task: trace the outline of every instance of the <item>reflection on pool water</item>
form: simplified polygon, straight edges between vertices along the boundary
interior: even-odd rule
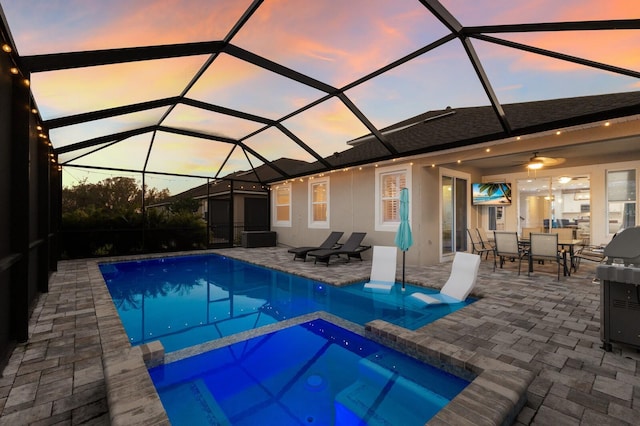
[[[172,425],[196,425],[205,424],[228,425],[423,425],[468,385],[467,381],[416,360],[321,319],[317,319],[287,328],[154,368],[149,371]]]
[[[390,294],[373,293],[363,290],[363,283],[339,287],[213,254],[114,263],[101,264],[100,268],[132,346],[160,339],[167,353],[312,312],[324,311],[361,325],[375,319],[381,319],[408,329],[414,330],[472,302],[426,307],[411,301],[409,295],[414,292],[433,293],[434,290],[408,285],[404,293],[397,284]]]

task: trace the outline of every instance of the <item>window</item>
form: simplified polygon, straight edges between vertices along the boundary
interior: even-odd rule
[[[309,228],[329,228],[329,178],[323,178],[321,179],[310,179],[309,181]]]
[[[395,232],[400,222],[399,210],[400,202],[399,204],[400,190],[403,188],[407,188],[411,194],[411,182],[410,165],[406,165],[401,167],[392,167],[376,169],[376,182],[375,189],[376,193],[375,226],[376,231],[386,231]]]
[[[620,230],[635,226],[636,222],[636,170],[623,170],[619,171],[607,171],[607,208],[608,230],[608,234],[614,234]]]
[[[291,184],[281,184],[277,186],[273,192],[275,213],[274,216],[274,226],[291,226]]]

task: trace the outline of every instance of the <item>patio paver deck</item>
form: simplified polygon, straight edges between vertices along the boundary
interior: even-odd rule
[[[577,274],[557,280],[553,267],[546,273],[536,271],[530,278],[524,273],[518,277],[515,264],[507,263],[504,269],[493,272],[493,261],[482,261],[478,284],[474,292],[481,300],[432,324],[419,329],[420,333],[533,372],[537,375],[527,391],[528,400],[515,424],[552,425],[613,425],[638,424],[640,420],[640,357],[635,350],[615,345],[612,353],[600,349],[600,286],[592,282],[594,267],[584,262]],[[110,423],[103,366],[104,355],[113,352],[109,328],[98,328],[98,317],[108,310],[110,301],[94,295],[90,287],[90,271],[97,260],[60,261],[58,271],[51,277],[49,293],[41,295],[32,314],[28,342],[18,345],[0,378],[0,425],[101,425]],[[311,262],[294,261],[284,248],[234,248],[215,252],[339,285],[366,279],[370,270],[370,262],[332,263],[329,267]],[[409,282],[440,287],[449,275],[449,266],[408,267],[406,275]]]

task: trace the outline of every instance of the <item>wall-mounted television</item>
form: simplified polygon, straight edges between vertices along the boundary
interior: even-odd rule
[[[512,201],[511,194],[511,183],[497,182],[491,182],[487,183],[472,183],[472,205],[510,205]]]

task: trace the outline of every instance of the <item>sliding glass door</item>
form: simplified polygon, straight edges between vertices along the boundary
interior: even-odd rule
[[[468,221],[468,205],[469,201],[468,190],[468,176],[456,175],[450,171],[444,170],[441,176],[441,242],[442,240],[441,248],[442,258],[447,257],[457,251],[467,251],[467,241],[466,232]]]
[[[574,237],[583,239],[588,243],[590,239],[591,227],[590,213],[591,209],[590,200],[590,177],[585,175],[580,176],[567,175],[550,177],[522,179],[518,181],[519,213],[519,231],[525,228],[532,229],[538,229],[543,232],[549,232],[549,228],[574,228]]]

